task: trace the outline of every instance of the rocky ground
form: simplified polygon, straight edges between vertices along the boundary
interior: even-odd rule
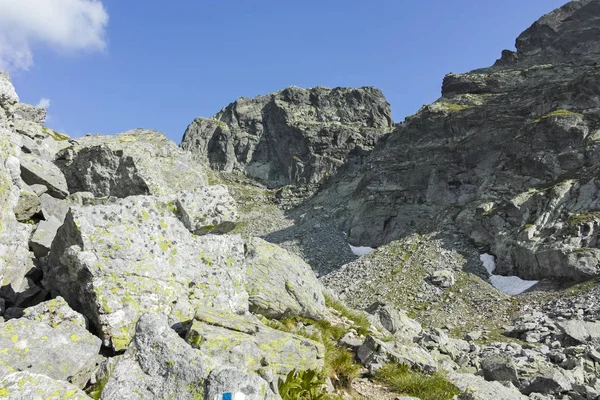
[[[188,128],[180,148],[157,131],[138,129],[111,136],[91,135],[73,140],[44,126],[45,110],[21,103],[7,74],[0,71],[0,369],[0,399],[213,399],[225,392],[244,393],[246,399],[301,399],[294,387],[308,386],[316,397],[335,399],[596,399],[600,394],[600,290],[598,285],[597,144],[600,115],[596,65],[600,57],[599,36],[600,0],[579,0],[543,17],[517,39],[517,53],[505,51],[494,67],[445,77],[442,98],[397,126],[391,122],[389,106],[379,89],[290,88],[254,99],[239,99],[212,118],[197,118]],[[493,288],[479,257],[484,253],[495,254],[499,273],[512,273],[541,282],[515,297]],[[348,244],[379,246],[369,254],[357,257]]]

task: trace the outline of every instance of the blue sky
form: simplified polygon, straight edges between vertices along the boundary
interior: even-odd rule
[[[137,127],[152,128],[163,132],[178,144],[187,125],[197,116],[211,116],[238,97],[265,94],[292,85],[303,87],[323,86],[336,87],[376,86],[382,90],[391,104],[394,118],[397,122],[439,97],[443,76],[450,71],[458,73],[491,65],[505,48],[513,49],[515,38],[543,14],[563,4],[563,0],[505,0],[501,2],[474,0],[446,0],[410,1],[388,0],[360,1],[352,0],[254,1],[180,0],[167,2],[155,0],[103,0],[101,4],[109,20],[97,8],[69,32],[51,31],[65,24],[49,23],[46,31],[34,35],[32,28],[22,35],[21,46],[27,45],[33,59],[20,68],[13,65],[10,71],[21,101],[36,104],[42,97],[50,100],[48,125],[75,137],[88,133],[112,134]],[[15,4],[15,0],[0,0],[0,11]],[[61,0],[73,3],[101,3],[96,0]],[[18,0],[25,2],[59,2],[55,0]],[[0,32],[0,43],[10,34]],[[41,9],[39,15],[51,20]],[[53,8],[58,19],[59,8]],[[63,18],[79,18],[75,14]],[[95,30],[94,36],[85,30]]]

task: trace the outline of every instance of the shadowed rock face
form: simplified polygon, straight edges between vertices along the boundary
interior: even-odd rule
[[[214,169],[227,171],[240,170],[273,186],[292,184],[319,183],[332,174],[350,158],[368,153],[380,138],[391,130],[392,124],[390,107],[380,90],[370,87],[355,89],[317,87],[307,90],[295,87],[290,87],[279,92],[251,99],[242,98],[229,105],[211,119],[198,118],[189,125],[184,135],[181,147],[196,154]]]
[[[563,277],[583,279],[600,274],[597,233],[600,207],[600,182],[597,178],[600,167],[600,70],[597,65],[600,58],[600,1],[572,2],[543,17],[520,36],[517,42],[518,53],[505,54],[495,66],[462,74],[449,74],[444,80],[442,97],[399,125],[384,143],[373,151],[358,175],[337,177],[338,182],[319,196],[322,202],[335,204],[337,217],[355,245],[377,246],[418,230],[441,216],[452,216],[456,225],[477,247],[493,252],[497,257],[498,272],[517,274],[524,278]],[[340,209],[340,196],[346,196],[347,205]]]

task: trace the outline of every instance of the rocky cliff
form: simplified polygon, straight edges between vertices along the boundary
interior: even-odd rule
[[[517,52],[506,51],[493,67],[445,77],[441,98],[398,125],[392,124],[388,104],[378,89],[289,89],[253,99],[239,99],[210,119],[196,119],[188,128],[180,148],[156,130],[136,129],[110,136],[94,135],[73,139],[44,126],[45,110],[21,103],[7,74],[0,71],[0,399],[216,399],[229,392],[234,399],[395,399],[399,398],[491,400],[504,399],[596,399],[600,394],[600,311],[597,279],[570,286],[571,281],[598,277],[600,98],[599,54],[600,0],[574,1],[540,19],[517,39]],[[539,282],[530,292],[512,296],[493,287],[479,257],[483,251],[495,254],[500,272],[535,278],[571,278]],[[351,243],[378,246],[376,250],[359,258],[352,253],[339,226],[347,231]]]
[[[352,176],[344,174],[320,196],[323,204],[336,198],[336,218],[348,234],[350,242],[357,245],[378,246],[414,232],[430,230],[440,218],[450,216],[456,227],[480,250],[493,253],[497,258],[498,271],[531,279],[555,277],[583,280],[600,275],[600,253],[598,242],[600,139],[600,41],[600,1],[574,1],[543,17],[516,40],[517,52],[506,51],[494,66],[462,74],[449,74],[444,79],[441,98],[407,119],[370,155],[361,171]],[[338,207],[340,196],[348,200]]]
[[[181,147],[196,154],[214,169],[226,171],[239,170],[273,187],[291,184],[307,184],[320,183],[352,158],[358,158],[367,154],[382,136],[390,131],[392,126],[390,107],[380,90],[370,87],[355,89],[317,87],[309,90],[294,87],[290,87],[279,92],[251,99],[243,98],[237,100],[209,119],[198,118],[189,125],[182,140]]]

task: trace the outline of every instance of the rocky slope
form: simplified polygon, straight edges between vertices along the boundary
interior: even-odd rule
[[[444,80],[441,98],[407,119],[369,156],[360,172],[338,176],[314,203],[323,205],[336,204],[330,210],[353,244],[375,247],[415,232],[426,232],[437,217],[451,215],[457,230],[465,235],[476,248],[490,252],[496,256],[498,272],[533,279],[552,277],[585,280],[600,274],[597,241],[598,181],[600,120],[599,79],[600,43],[597,36],[600,31],[600,2],[587,0],[572,2],[542,18],[517,39],[517,52],[506,51],[494,66],[462,74],[448,74]]]
[[[442,98],[393,129],[388,104],[378,89],[288,89],[262,97],[238,100],[211,119],[197,119],[188,127],[181,149],[157,131],[138,129],[111,136],[93,135],[73,140],[44,126],[45,110],[21,103],[7,74],[0,74],[0,399],[216,399],[226,392],[243,394],[245,399],[282,399],[287,374],[316,370],[325,381],[310,386],[330,399],[395,399],[404,394],[426,399],[595,399],[600,393],[600,314],[597,280],[568,287],[544,280],[532,292],[513,297],[492,288],[479,257],[484,250],[496,254],[500,271],[535,278],[562,277],[580,280],[598,276],[596,159],[600,122],[598,75],[600,0],[580,0],[541,18],[517,40],[517,53],[505,51],[494,67],[445,78]],[[353,255],[339,226],[345,228],[352,243],[380,246],[360,259]],[[417,390],[396,384],[401,379],[419,383]],[[380,371],[398,371],[389,381]],[[435,387],[445,387],[443,394],[434,394]]]

